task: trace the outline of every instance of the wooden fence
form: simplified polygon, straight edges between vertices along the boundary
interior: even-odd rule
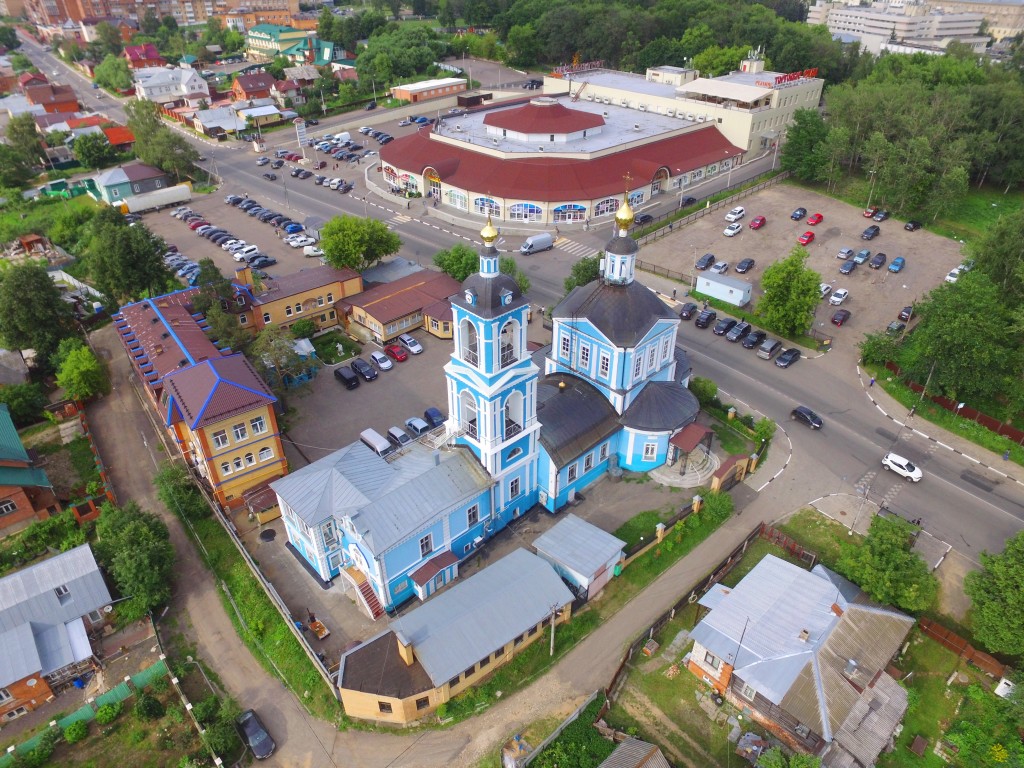
[[[940,395],[926,395],[927,399],[942,408],[955,414],[964,419],[972,421],[999,435],[1009,438],[1020,445],[1024,446],[1024,431],[1015,428],[999,420],[966,405],[958,409],[959,402]],[[898,365],[893,362],[887,362],[884,367],[892,372],[901,379],[903,383],[916,393],[920,394],[925,391],[924,386],[906,378]]]
[[[942,626],[926,618],[921,617],[918,622],[919,626],[924,634],[958,655],[984,672],[998,678],[1003,677],[1007,667],[990,655],[975,648],[963,638]]]

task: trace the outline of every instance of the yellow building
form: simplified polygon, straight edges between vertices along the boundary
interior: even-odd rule
[[[188,464],[207,482],[215,499],[227,509],[242,505],[242,495],[288,473],[275,412],[276,397],[243,355],[220,349],[207,335],[205,320],[193,311],[191,300],[198,289],[188,289],[127,305],[113,319],[135,372],[163,426]]]
[[[342,702],[349,717],[405,725],[431,714],[442,704],[479,683],[536,641],[549,641],[552,621],[557,625],[570,620],[573,596],[549,563],[522,548],[516,550],[473,576],[448,588],[417,608],[391,621],[390,628],[342,656],[338,680]]]
[[[362,292],[362,277],[353,270],[321,265],[279,277],[269,278],[261,282],[257,289],[248,266],[236,271],[235,286],[235,306],[230,308],[239,317],[239,324],[257,332],[270,325],[288,327],[302,319],[312,319],[318,330],[339,325],[341,320],[338,303]]]
[[[425,327],[431,333],[442,338],[452,338],[450,305],[446,316],[443,308],[436,305],[441,301],[448,303],[447,298],[461,291],[461,285],[448,275],[430,270],[422,270],[393,281],[373,287],[347,301],[353,321],[364,328],[369,336],[379,343],[387,343],[402,333]],[[431,311],[434,322],[425,323],[427,307]]]
[[[271,61],[285,50],[304,40],[309,34],[306,30],[272,24],[259,24],[246,31],[246,51],[247,59],[252,62]]]

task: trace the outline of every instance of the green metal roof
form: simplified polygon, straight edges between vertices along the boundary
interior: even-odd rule
[[[52,485],[43,469],[31,467],[0,467],[0,486],[12,486],[27,487],[31,486],[52,488]]]
[[[283,34],[297,32],[301,31],[292,27],[270,24],[261,24],[251,27],[247,33],[247,37],[255,34],[261,36],[265,35],[270,37],[275,40],[279,40]]]
[[[29,458],[10,416],[8,405],[0,402],[0,460],[15,460],[28,462]]]

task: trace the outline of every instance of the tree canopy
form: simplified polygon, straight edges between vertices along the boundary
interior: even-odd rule
[[[42,142],[35,125],[34,116],[29,113],[23,113],[10,118],[7,124],[6,133],[7,143],[31,165],[39,165],[44,154]]]
[[[158,113],[156,104],[146,100],[129,100],[123,105],[128,116],[128,125],[135,137],[135,153],[142,162],[174,175],[177,181],[194,173],[199,155],[198,151],[182,136],[175,133],[163,123]]]
[[[12,421],[19,428],[33,424],[41,419],[44,406],[49,403],[39,384],[32,383],[0,385],[0,402],[8,406]]]
[[[397,253],[402,245],[400,238],[381,221],[354,216],[342,215],[327,222],[321,230],[321,247],[324,252],[324,259],[334,268],[349,268],[361,272],[387,256]]]
[[[765,269],[761,283],[764,292],[756,307],[756,312],[766,327],[784,336],[791,337],[805,333],[809,327],[814,310],[820,300],[819,286],[822,276],[806,266],[807,254],[805,248],[797,246],[786,258],[772,264]]]
[[[94,169],[99,169],[110,165],[117,159],[117,151],[109,142],[103,133],[93,133],[82,135],[75,139],[73,147],[74,155],[82,165]]]
[[[88,247],[88,262],[91,276],[96,286],[118,306],[137,299],[163,286],[169,278],[169,273],[161,258],[166,249],[164,242],[145,227],[127,225],[122,216],[111,208],[100,224],[93,227],[93,235]]]
[[[101,63],[97,65],[94,71],[94,80],[102,86],[114,90],[121,91],[129,89],[133,82],[132,73],[127,61],[123,56],[107,55]]]
[[[1002,553],[996,555],[982,553],[980,557],[982,566],[981,570],[968,572],[965,581],[965,592],[972,600],[971,623],[975,637],[989,652],[1009,654],[1016,656],[1024,654],[1024,532],[1017,534],[1008,540]]]
[[[479,271],[479,255],[474,249],[467,245],[461,243],[457,243],[449,249],[440,251],[433,257],[433,263],[444,272],[460,283],[464,281],[472,274]]]
[[[873,517],[866,540],[860,545],[843,543],[837,568],[838,572],[858,585],[875,601],[894,606],[912,613],[919,613],[931,607],[937,595],[937,579],[929,571],[923,560],[911,549],[913,528],[900,518],[879,516]]]
[[[109,503],[104,504],[96,524],[97,540],[94,549],[98,562],[111,574],[124,599],[118,605],[117,612],[119,623],[123,625],[142,618],[147,612],[167,602],[170,598],[173,579],[174,554],[167,527],[156,515],[143,510],[132,500],[120,508]]]
[[[572,291],[575,287],[585,285],[600,277],[600,266],[604,256],[603,252],[594,255],[581,258],[571,265],[569,276],[564,279],[563,286],[566,294]]]
[[[7,347],[15,349],[34,349],[45,361],[56,350],[60,340],[72,334],[72,314],[70,306],[61,299],[60,291],[51,279],[45,268],[37,264],[24,263],[15,265],[0,273],[0,336]]]
[[[108,375],[104,365],[87,346],[81,343],[78,348],[71,351],[61,363],[57,372],[57,385],[64,389],[67,397],[74,400],[88,400],[95,396],[109,392],[110,386]]]

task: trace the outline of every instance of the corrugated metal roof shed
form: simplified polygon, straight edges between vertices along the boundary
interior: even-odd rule
[[[551,616],[553,606],[560,608],[572,602],[573,595],[547,562],[523,549],[517,549],[463,582],[459,583],[402,617],[392,621],[392,629],[402,633],[412,645],[417,659],[436,686],[440,686],[478,661]]]
[[[569,512],[566,517],[534,541],[534,546],[539,554],[564,565],[568,568],[587,577],[591,577],[614,556],[622,551],[626,542]]]
[[[629,737],[615,748],[612,754],[601,763],[597,768],[671,768],[670,764],[658,747],[635,738]]]

